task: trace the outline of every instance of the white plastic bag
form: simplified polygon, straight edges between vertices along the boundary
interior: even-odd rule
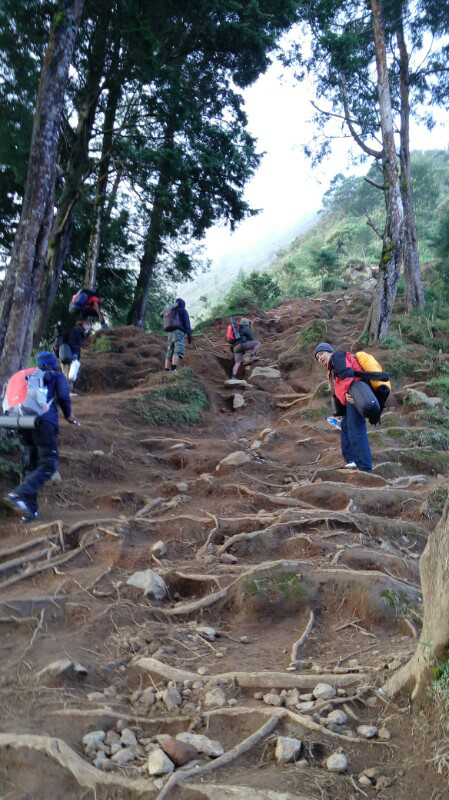
[[[80,368],[80,362],[78,359],[74,359],[71,363],[68,376],[70,381],[75,382],[78,376]]]

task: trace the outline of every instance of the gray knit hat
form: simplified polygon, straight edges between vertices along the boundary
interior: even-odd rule
[[[330,344],[325,342],[321,342],[315,347],[313,355],[316,360],[316,357],[319,352],[326,352],[333,353],[334,349]]]

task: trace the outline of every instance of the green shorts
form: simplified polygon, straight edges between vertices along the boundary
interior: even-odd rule
[[[183,331],[179,330],[175,330],[168,334],[166,359],[171,360],[174,355],[184,358],[186,350],[185,341],[185,335]]]

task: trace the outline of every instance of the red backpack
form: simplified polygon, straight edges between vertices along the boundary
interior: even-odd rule
[[[3,412],[11,416],[17,416],[28,415],[41,416],[48,411],[53,400],[47,402],[47,394],[48,390],[44,383],[44,372],[38,368],[34,367],[19,371],[12,375],[7,384],[3,398],[2,403]]]
[[[239,330],[239,326],[235,318],[231,316],[231,321],[228,326],[226,336],[226,340],[229,344],[233,344],[241,338]]]

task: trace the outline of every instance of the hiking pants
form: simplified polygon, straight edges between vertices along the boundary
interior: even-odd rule
[[[240,342],[233,347],[233,351],[235,364],[239,363],[243,363],[245,353],[253,349],[260,344],[258,340],[250,340],[245,342]]]
[[[37,493],[40,488],[58,468],[58,450],[57,443],[58,431],[56,425],[41,419],[36,429],[20,431],[20,437],[22,448],[22,457],[23,477],[22,482],[14,491],[27,505],[32,512],[38,511],[37,498]]]
[[[372,473],[372,459],[366,427],[366,421],[353,404],[346,403],[346,413],[341,422],[341,448],[343,457],[347,463],[354,461],[361,471]]]

